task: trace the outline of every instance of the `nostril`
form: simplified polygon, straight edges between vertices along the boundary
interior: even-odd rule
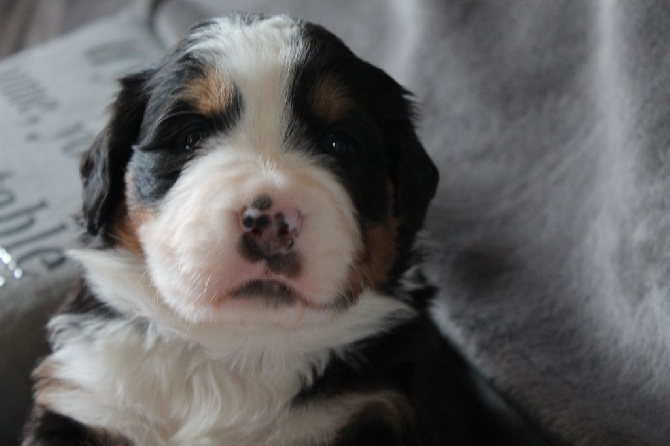
[[[241,219],[241,224],[243,228],[247,231],[251,232],[256,235],[260,235],[261,232],[270,225],[271,221],[269,216],[255,208],[249,208],[242,212]]]
[[[248,216],[243,216],[242,221],[242,226],[246,229],[253,229],[255,221],[256,220],[252,217],[247,215]]]
[[[284,223],[280,225],[278,231],[278,235],[281,237],[287,236],[290,234],[289,227],[286,223]]]
[[[276,223],[278,234],[280,236],[296,235],[299,231],[302,217],[299,211],[291,209],[293,210],[286,210],[278,212],[274,215],[274,220]]]

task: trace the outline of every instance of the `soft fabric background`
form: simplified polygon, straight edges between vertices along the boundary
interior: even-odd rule
[[[126,13],[0,63],[0,246],[15,245],[13,256],[26,258],[25,246],[9,231],[21,227],[35,231],[61,221],[68,229],[46,237],[53,247],[65,247],[75,232],[68,217],[77,209],[76,163],[57,158],[78,151],[104,120],[102,111],[114,88],[112,77],[125,69],[151,62],[198,18],[233,10],[284,12],[324,24],[366,59],[383,67],[415,93],[423,111],[419,132],[442,172],[442,181],[427,224],[437,247],[430,271],[442,288],[440,304],[435,312],[445,331],[480,372],[518,412],[557,444],[594,445],[668,445],[670,436],[670,327],[668,276],[670,272],[669,158],[670,128],[670,4],[663,0],[530,1],[526,0],[407,0],[354,2],[173,0],[160,2],[136,1]],[[43,346],[40,326],[62,290],[73,280],[75,268],[67,263],[49,270],[55,254],[50,257],[33,256],[23,266],[34,275],[16,281],[5,270],[6,284],[0,288],[0,393],[2,439],[10,445],[27,402],[29,367]],[[110,13],[109,2],[64,1],[44,2],[0,2],[2,52],[62,33],[83,21]],[[56,101],[34,106],[11,87],[27,76]]]

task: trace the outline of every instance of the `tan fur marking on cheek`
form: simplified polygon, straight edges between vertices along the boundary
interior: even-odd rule
[[[40,364],[32,373],[32,377],[35,382],[34,389],[34,399],[36,404],[49,408],[50,408],[50,396],[61,392],[75,390],[77,388],[55,377],[56,371],[56,365],[51,362],[47,359]]]
[[[234,93],[234,86],[231,80],[224,74],[211,67],[204,69],[204,76],[196,78],[187,85],[183,90],[181,94],[182,98],[194,105],[199,112],[204,115],[212,115],[226,110],[233,101]]]
[[[385,419],[393,426],[400,432],[410,423],[414,416],[414,411],[411,404],[407,398],[399,394],[391,392],[386,392],[379,396],[377,400],[368,404],[363,410],[368,413],[372,412]]]
[[[348,295],[349,303],[353,303],[364,289],[370,287],[374,288],[385,283],[389,280],[389,272],[395,261],[396,255],[396,245],[395,240],[398,223],[397,219],[392,217],[382,224],[369,225],[363,228],[363,247],[350,271],[348,282]]]
[[[132,191],[132,172],[128,172],[125,179],[126,187],[126,197],[123,203],[116,211],[112,233],[119,246],[143,256],[143,249],[138,234],[138,228],[151,218],[151,213],[148,208],[137,202],[134,198]]]
[[[334,122],[342,118],[348,110],[353,107],[353,103],[345,87],[340,84],[332,77],[327,76],[320,80],[315,86],[312,100],[315,113],[322,118],[329,122]]]
[[[356,426],[356,419],[362,415],[372,415],[378,420],[385,423],[388,427],[394,430],[396,435],[401,436],[406,429],[410,428],[414,421],[415,416],[415,412],[409,400],[404,396],[398,393],[391,391],[385,391],[361,397],[367,400],[357,408],[352,411],[348,422],[343,425],[338,433],[340,439],[350,440],[344,441],[347,445],[351,439],[349,430],[352,426]]]
[[[138,229],[149,217],[149,213],[147,209],[143,207],[133,207],[133,211],[127,211],[127,205],[124,205],[119,208],[113,231],[114,237],[118,242],[119,246],[138,254],[143,255],[143,250],[138,235]]]
[[[368,254],[365,264],[368,268],[369,274],[374,284],[385,283],[388,279],[388,274],[395,260],[396,250],[395,239],[398,224],[396,218],[390,218],[384,225],[374,226],[365,231],[366,243]]]
[[[370,287],[374,288],[388,282],[390,271],[396,259],[396,242],[397,230],[401,223],[399,219],[393,215],[393,201],[388,202],[388,218],[381,223],[369,224],[364,225],[362,229],[362,248],[350,271],[348,283],[349,288],[348,295],[350,302],[355,301],[357,297],[365,288]],[[389,182],[388,186],[389,198],[394,196],[394,186]]]

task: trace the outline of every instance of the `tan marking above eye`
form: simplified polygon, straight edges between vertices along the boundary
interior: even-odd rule
[[[316,115],[324,119],[329,122],[334,122],[344,117],[347,111],[353,107],[353,102],[346,87],[343,85],[332,76],[325,76],[317,81],[313,90],[312,102]]]
[[[196,108],[198,112],[206,116],[223,112],[228,109],[234,98],[234,85],[231,79],[224,73],[210,67],[203,70],[204,75],[193,79],[185,86],[181,93],[181,97]]]

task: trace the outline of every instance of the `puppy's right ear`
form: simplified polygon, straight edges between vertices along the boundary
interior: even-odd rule
[[[83,183],[83,219],[89,246],[104,247],[113,243],[110,235],[115,213],[125,196],[124,180],[126,167],[132,153],[132,146],[138,142],[141,126],[149,96],[147,81],[154,75],[154,70],[145,70],[125,77],[120,80],[121,89],[116,99],[111,106],[111,116],[106,126],[95,139],[90,147],[83,155],[80,165],[80,172]]]

